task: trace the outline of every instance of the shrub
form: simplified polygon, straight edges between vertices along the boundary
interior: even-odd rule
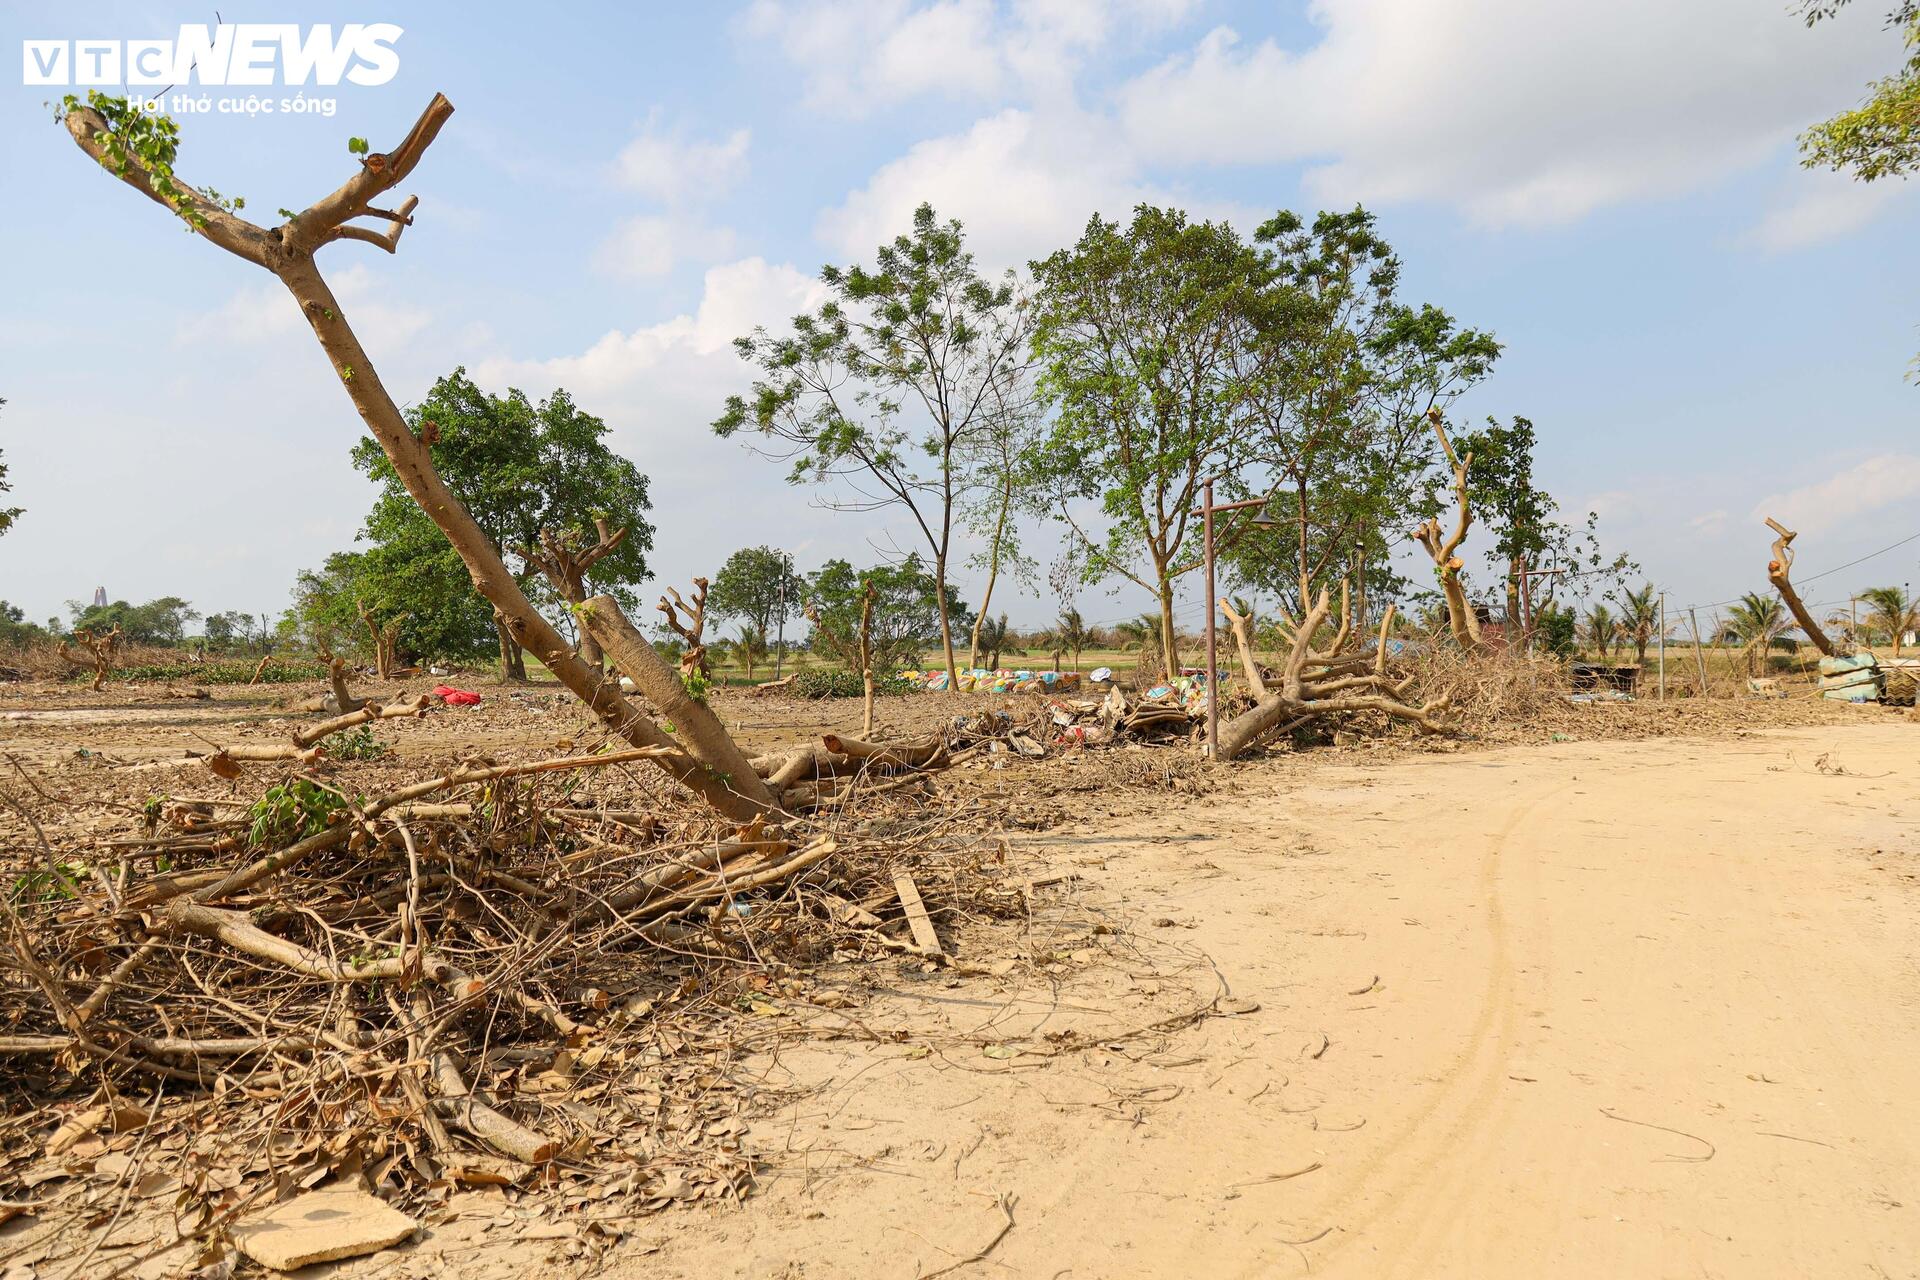
[[[860,697],[864,694],[863,679],[858,672],[841,669],[809,669],[796,673],[791,690],[795,696],[812,699]],[[875,676],[875,695],[898,695],[914,691],[917,687],[914,682],[892,673]]]

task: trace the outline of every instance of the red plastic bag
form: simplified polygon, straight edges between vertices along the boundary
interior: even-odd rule
[[[450,706],[475,706],[482,702],[481,696],[476,693],[455,688],[444,684],[436,686],[432,691],[433,696]]]

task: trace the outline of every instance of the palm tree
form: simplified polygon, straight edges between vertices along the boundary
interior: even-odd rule
[[[1619,626],[1634,645],[1637,665],[1644,665],[1646,652],[1658,625],[1659,609],[1655,587],[1650,583],[1644,583],[1638,591],[1624,591],[1619,598],[1623,611]]]
[[[1920,610],[1916,609],[1914,601],[1903,588],[1888,586],[1865,589],[1857,596],[1861,603],[1870,606],[1866,621],[1869,633],[1877,631],[1887,634],[1893,646],[1895,657],[1900,655],[1905,633],[1920,627]]]
[[[1748,674],[1753,674],[1755,654],[1764,658],[1774,643],[1789,627],[1788,617],[1778,597],[1771,594],[1747,593],[1729,611],[1728,624],[1733,634],[1746,650]]]
[[[758,662],[767,656],[769,649],[764,628],[749,624],[743,626],[736,636],[725,642],[727,654],[732,660],[745,667],[749,681],[753,680]]]
[[[1092,642],[1092,634],[1077,609],[1069,607],[1061,612],[1051,633],[1054,643],[1072,653],[1075,671],[1080,669],[1080,654]]]
[[[1590,607],[1586,626],[1588,638],[1597,650],[1603,662],[1609,655],[1609,649],[1621,625],[1604,603],[1596,603]]]
[[[1148,613],[1138,618],[1118,623],[1113,627],[1120,641],[1119,646],[1123,651],[1134,651],[1143,649],[1157,638],[1159,627],[1159,619],[1157,614]]]
[[[982,620],[978,634],[978,651],[987,657],[986,668],[990,670],[998,670],[1002,649],[1008,646],[1009,633],[1007,616],[1003,613],[996,618]]]

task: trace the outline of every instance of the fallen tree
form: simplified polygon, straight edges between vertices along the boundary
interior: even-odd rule
[[[662,748],[652,761],[722,814],[743,821],[775,811],[777,796],[757,776],[729,771],[740,751],[706,752],[714,743],[669,735],[591,667],[529,601],[491,542],[439,476],[426,442],[411,431],[315,261],[317,251],[343,240],[369,244],[394,254],[419,205],[412,195],[392,209],[375,204],[414,171],[453,112],[451,101],[437,93],[395,149],[362,155],[356,171],[341,186],[269,230],[237,216],[238,203],[192,188],[174,174],[179,129],[171,120],[95,90],[84,104],[69,95],[62,104],[61,121],[79,148],[114,176],[183,220],[196,235],[273,274],[290,291],[350,399],[410,494],[445,534],[508,636],[540,661],[608,725],[636,747]]]
[[[1800,598],[1790,579],[1790,572],[1795,553],[1791,545],[1797,534],[1770,517],[1765,522],[1776,534],[1767,571],[1769,583],[1777,590],[1783,601],[1810,642],[1825,656],[1835,656],[1835,647]]]
[[[1324,588],[1303,621],[1282,620],[1290,642],[1287,657],[1273,686],[1257,660],[1253,646],[1252,614],[1237,611],[1229,600],[1219,601],[1235,640],[1242,669],[1255,706],[1219,726],[1219,759],[1232,759],[1265,738],[1329,717],[1371,712],[1411,723],[1429,733],[1446,733],[1454,727],[1444,716],[1450,702],[1446,695],[1419,706],[1405,700],[1416,679],[1411,675],[1397,678],[1388,671],[1386,641],[1395,611],[1391,605],[1382,619],[1372,653],[1347,648],[1352,633],[1349,586],[1343,580],[1338,624],[1330,644],[1320,650],[1314,640],[1329,619],[1331,605]]]

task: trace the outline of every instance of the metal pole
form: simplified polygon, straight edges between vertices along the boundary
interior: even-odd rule
[[[1213,480],[1209,478],[1203,483],[1203,534],[1206,586],[1207,729],[1207,754],[1210,760],[1217,758],[1218,734],[1217,658],[1215,614],[1217,610],[1213,532]]]
[[[1689,607],[1690,624],[1694,640],[1700,683],[1700,696],[1704,698],[1709,695],[1707,674],[1702,645],[1694,607]]]
[[[1658,666],[1659,700],[1664,702],[1666,695],[1665,668],[1664,663],[1665,641],[1667,627],[1666,620],[1664,591],[1659,598]]]

